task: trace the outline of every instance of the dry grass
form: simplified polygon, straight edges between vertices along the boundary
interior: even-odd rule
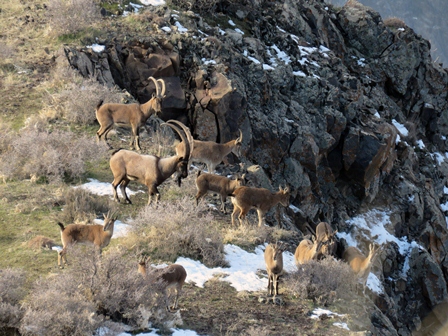
[[[10,179],[22,179],[31,178],[34,180],[38,180],[42,178],[50,182],[55,182],[63,180],[67,178],[72,179],[78,179],[82,177],[85,172],[87,161],[103,160],[107,154],[107,147],[102,144],[97,144],[93,137],[85,136],[77,137],[71,132],[56,131],[50,132],[36,129],[29,127],[17,133],[12,133],[4,134],[0,142],[2,146],[0,149],[0,174]]]
[[[84,189],[80,188],[70,188],[65,190],[63,197],[63,201],[64,203],[62,212],[56,220],[66,224],[75,223],[92,223],[95,218],[100,214],[104,214],[109,211],[114,212],[117,210],[117,205],[110,198],[99,197]]]
[[[26,293],[25,287],[26,275],[24,271],[17,269],[12,269],[9,268],[0,270],[0,333],[3,328],[9,328],[16,327],[20,321],[23,315],[23,311],[21,307],[21,300],[25,297]]]
[[[357,280],[350,268],[348,264],[331,258],[327,258],[318,262],[312,261],[299,267],[296,272],[290,273],[286,282],[289,290],[302,299],[311,299],[320,305],[330,305],[339,299],[348,300],[353,300],[356,296]]]
[[[95,24],[101,19],[100,10],[94,0],[50,0],[48,3],[48,12],[52,33],[56,35],[69,34],[74,34]]]
[[[27,301],[24,305],[25,313],[20,325],[20,331],[22,335],[80,335],[93,334],[103,323],[104,315],[117,322],[125,322],[132,327],[146,328],[149,323],[160,324],[171,318],[163,309],[164,303],[161,296],[156,294],[160,289],[160,284],[151,284],[137,274],[137,264],[135,256],[128,255],[118,250],[112,250],[100,257],[93,248],[83,248],[76,247],[71,250],[71,266],[61,274],[56,277],[48,277],[36,281]]]
[[[138,250],[147,252],[155,259],[174,261],[179,256],[190,257],[194,259],[199,260],[209,267],[222,266],[226,264],[224,257],[223,248],[222,237],[217,224],[213,216],[203,207],[197,207],[191,199],[185,197],[175,201],[161,204],[156,208],[147,206],[140,211],[133,223],[133,228],[126,244],[136,246]]]

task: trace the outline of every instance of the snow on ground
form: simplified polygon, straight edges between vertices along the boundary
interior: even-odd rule
[[[402,271],[402,276],[406,278],[409,267],[409,258],[411,251],[415,248],[424,249],[414,241],[408,242],[405,237],[399,238],[396,237],[388,231],[387,227],[391,225],[389,212],[376,209],[374,209],[350,219],[346,221],[351,227],[350,233],[338,232],[337,235],[340,238],[344,238],[349,246],[359,247],[366,256],[369,252],[358,246],[358,242],[363,241],[369,241],[374,243],[379,246],[391,242],[396,243],[400,254],[406,257]],[[371,290],[377,293],[382,293],[381,281],[377,277],[370,273],[366,284]]]
[[[75,186],[74,188],[80,188],[85,189],[97,195],[108,195],[113,196],[113,191],[111,183],[101,182],[97,180],[92,178],[88,178],[88,183],[83,184],[79,186]],[[135,192],[131,190],[128,188],[126,188],[126,192],[128,196],[144,191],[139,191]]]

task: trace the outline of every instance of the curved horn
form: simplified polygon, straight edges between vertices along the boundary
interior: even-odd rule
[[[239,136],[236,140],[236,142],[242,142],[243,136],[241,129],[239,129]]]
[[[167,123],[170,124],[174,124],[182,128],[186,135],[188,140],[188,150],[186,146],[185,148],[185,152],[184,154],[189,160],[193,151],[194,145],[194,143],[193,138],[189,129],[181,122],[177,120],[168,120]]]
[[[158,79],[157,82],[160,82],[162,86],[160,96],[163,97],[164,97],[166,89],[165,82],[163,79]]]
[[[190,148],[189,143],[187,136],[183,130],[174,124],[166,122],[164,123],[162,123],[161,126],[163,126],[165,125],[170,127],[179,134],[179,135],[181,139],[185,144],[185,153],[181,153],[184,154],[186,154],[188,149]],[[183,156],[184,160],[187,158],[189,159],[189,157],[185,155],[180,155]]]
[[[159,96],[159,89],[158,84],[155,78],[151,76],[147,78],[149,79],[147,80],[152,80],[154,83],[156,91],[156,96]]]

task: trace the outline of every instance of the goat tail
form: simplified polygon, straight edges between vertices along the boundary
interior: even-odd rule
[[[61,222],[56,223],[60,226],[60,230],[63,231],[64,231],[65,227],[64,226]]]
[[[97,104],[96,109],[97,112],[98,110],[101,106],[102,105],[104,100],[99,100],[101,101]]]
[[[197,174],[196,172],[196,177],[199,177],[200,176],[202,171],[200,170],[198,170]]]

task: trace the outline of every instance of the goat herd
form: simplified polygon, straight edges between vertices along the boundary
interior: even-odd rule
[[[210,191],[220,195],[222,212],[226,213],[225,204],[227,196],[231,196],[233,207],[231,221],[233,226],[237,215],[241,226],[245,221],[246,214],[252,209],[257,210],[259,227],[264,223],[265,213],[278,204],[289,207],[290,187],[280,188],[275,194],[264,188],[249,187],[244,185],[244,175],[233,179],[214,174],[216,166],[231,152],[240,157],[243,137],[241,130],[237,139],[221,144],[215,142],[194,140],[188,128],[182,123],[176,120],[170,120],[160,125],[172,128],[180,137],[182,141],[176,146],[176,155],[163,158],[152,155],[143,155],[131,150],[118,149],[114,151],[110,159],[110,168],[114,178],[112,183],[114,200],[120,202],[116,189],[119,185],[125,203],[132,203],[125,191],[130,181],[136,181],[147,186],[149,196],[148,205],[150,205],[154,196],[156,204],[160,197],[157,187],[174,174],[177,173],[177,184],[181,186],[181,179],[188,177],[189,162],[193,160],[207,164],[208,173],[197,172],[196,184],[198,192],[195,197],[197,205],[200,198]],[[103,104],[102,100],[96,107],[96,117],[100,125],[97,135],[98,142],[103,137],[107,144],[107,135],[114,125],[128,124],[132,128],[131,148],[140,150],[139,130],[151,115],[161,113],[162,100],[165,96],[165,81],[148,77],[154,83],[156,91],[152,98],[145,104]],[[66,249],[75,243],[93,244],[99,251],[110,243],[117,217],[109,213],[104,215],[104,225],[93,225],[71,224],[65,226],[59,222],[63,247],[58,256],[58,265],[66,264]],[[325,255],[335,255],[337,245],[336,234],[328,223],[322,222],[316,228],[316,234],[312,241],[307,239],[301,241],[295,252],[295,261],[297,265],[318,259]],[[173,264],[161,270],[153,268],[147,273],[148,259],[140,259],[137,272],[154,281],[162,280],[164,284],[164,293],[167,301],[166,289],[173,287],[176,291],[176,298],[172,308],[176,310],[179,295],[187,275],[185,269],[180,265]],[[281,243],[267,245],[264,256],[268,275],[268,295],[278,295],[278,279],[283,271],[283,262],[282,253],[286,247]],[[342,257],[365,283],[375,251],[371,245],[369,254],[366,258],[356,247],[350,247],[345,250]],[[167,310],[172,309],[166,300]]]

